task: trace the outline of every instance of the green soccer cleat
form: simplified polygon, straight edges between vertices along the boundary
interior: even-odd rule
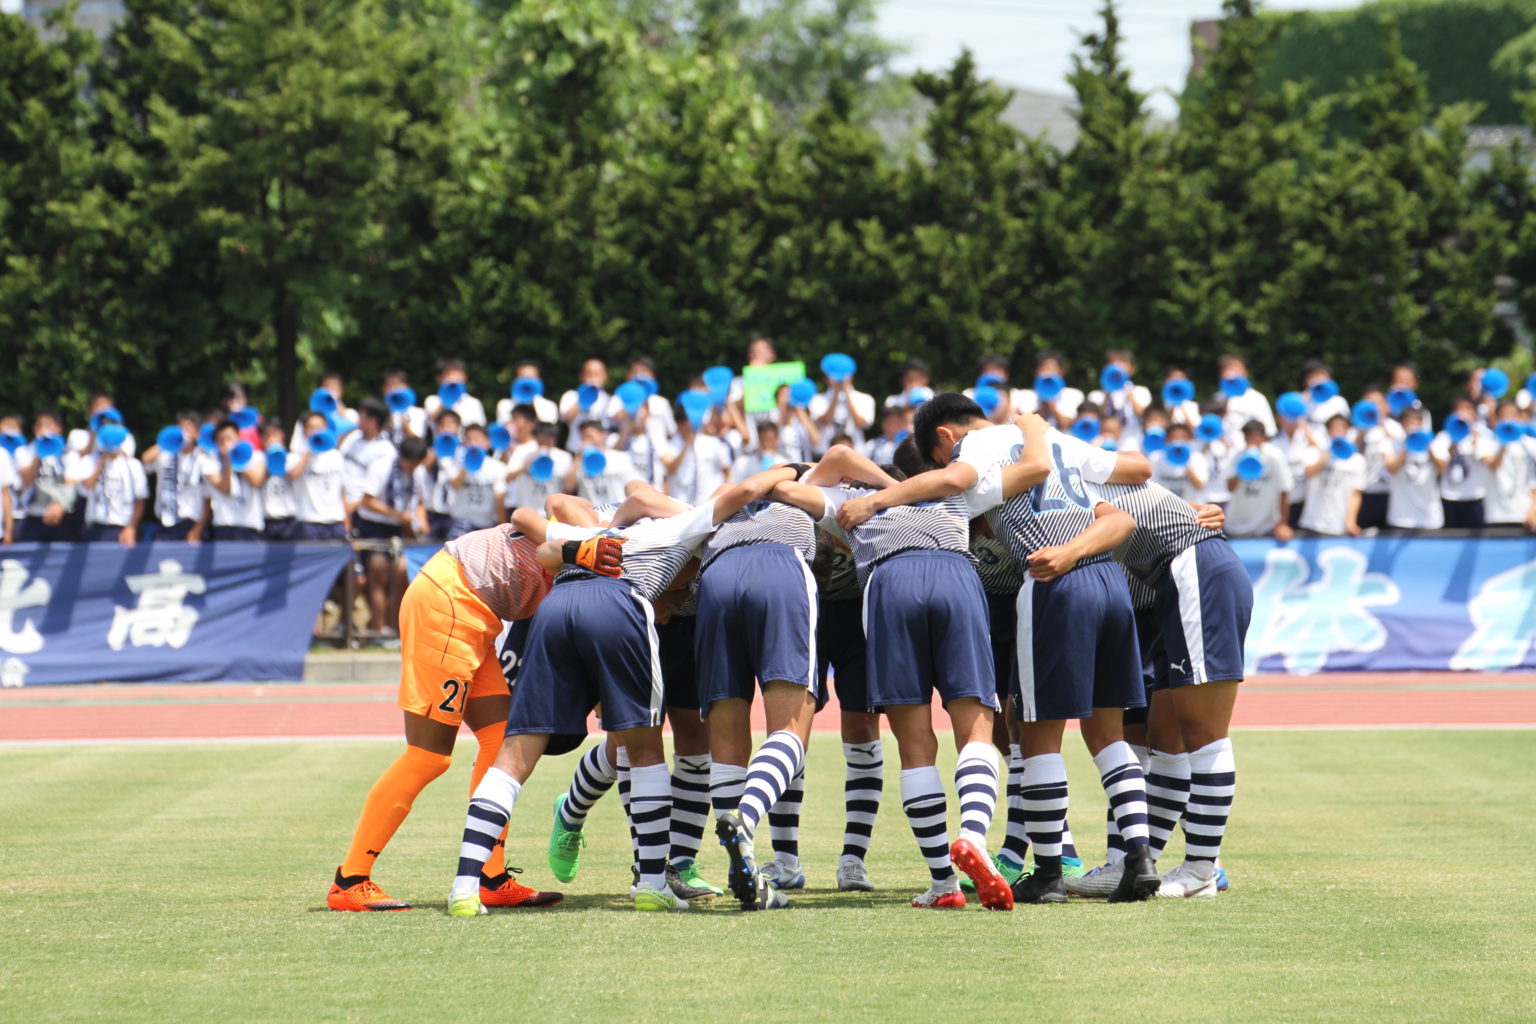
[[[585,844],[585,837],[582,829],[572,830],[565,827],[562,811],[567,796],[561,795],[554,804],[554,817],[549,841],[547,858],[550,869],[558,880],[569,883],[578,873],[581,849]]]
[[[706,890],[719,898],[725,894],[725,890],[710,883],[701,876],[695,862],[690,860],[682,862],[673,866],[679,881],[690,888]]]
[[[488,914],[478,895],[478,894],[462,897],[450,897],[448,912],[449,916],[465,918],[481,916]]]
[[[668,891],[660,892],[646,888],[639,888],[634,895],[634,906],[637,911],[676,911],[689,909],[689,903],[685,900]]]
[[[1080,858],[1074,857],[1063,857],[1061,873],[1064,878],[1071,877],[1082,877],[1086,875],[1087,870]]]

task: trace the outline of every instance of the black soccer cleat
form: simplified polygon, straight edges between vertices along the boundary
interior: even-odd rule
[[[745,911],[758,909],[757,897],[758,873],[755,864],[751,837],[747,835],[739,814],[734,810],[720,816],[716,822],[717,838],[729,856],[728,886]]]
[[[1048,872],[1037,864],[1031,873],[1019,879],[1012,887],[1015,903],[1031,904],[1064,903],[1068,901],[1068,895],[1062,875],[1058,869]]]
[[[1121,877],[1116,889],[1106,898],[1110,903],[1146,901],[1156,894],[1161,882],[1148,845],[1143,843],[1130,849],[1123,860]]]

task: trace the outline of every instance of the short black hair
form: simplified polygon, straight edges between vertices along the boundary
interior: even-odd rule
[[[402,440],[398,450],[399,458],[403,460],[419,461],[425,458],[427,451],[427,443],[423,438],[411,436]]]
[[[1413,373],[1416,377],[1420,376],[1420,369],[1418,363],[1412,360],[1400,360],[1394,364],[1394,368],[1398,368],[1405,369]]]
[[[224,418],[217,422],[214,429],[215,436],[227,429],[233,431],[238,435],[241,429],[238,424],[228,418]]]
[[[398,368],[385,369],[381,377],[381,383],[391,378],[399,378],[402,383],[409,384],[409,377],[405,370]]]
[[[537,438],[549,438],[558,440],[559,434],[558,424],[539,422],[534,429],[534,436]]]
[[[1267,431],[1264,425],[1259,421],[1255,419],[1250,419],[1243,424],[1241,430],[1241,434],[1245,436],[1256,432],[1267,436]]]
[[[909,435],[898,444],[892,456],[893,467],[897,472],[890,474],[900,479],[905,479],[927,471],[930,467],[929,461],[919,449],[913,436]]]
[[[589,428],[593,428],[601,430],[607,430],[601,420],[589,418],[581,421],[576,428],[579,433]]]
[[[1336,413],[1328,418],[1325,424],[1325,428],[1331,428],[1336,421],[1342,423],[1347,429],[1351,424],[1350,418],[1342,414]]]
[[[1090,415],[1096,417],[1100,417],[1102,413],[1101,407],[1096,403],[1089,401],[1084,401],[1078,406],[1077,415],[1079,418]]]
[[[985,421],[986,417],[980,406],[970,398],[959,392],[942,392],[918,406],[914,414],[912,436],[921,453],[926,457],[938,442],[937,428],[941,426],[955,426],[964,425],[976,420]]]
[[[631,368],[636,367],[642,367],[650,371],[655,374],[655,364],[653,359],[647,355],[632,355],[627,362],[627,366]]]
[[[1054,361],[1061,366],[1063,373],[1067,371],[1069,364],[1059,351],[1047,349],[1037,354],[1035,358],[1034,365],[1037,371],[1042,364],[1048,360]]]
[[[358,410],[360,416],[365,415],[372,417],[381,423],[387,422],[390,415],[390,410],[383,400],[375,396],[369,396],[359,403]]]
[[[540,371],[540,366],[538,362],[524,359],[517,362],[514,366],[513,372],[515,376],[519,376],[524,368],[532,368],[536,373]]]
[[[462,429],[463,423],[462,416],[454,409],[447,406],[442,406],[433,421],[435,426],[440,429],[443,421],[447,418],[452,417],[459,425]]]
[[[1332,376],[1332,370],[1328,363],[1319,359],[1310,359],[1303,363],[1301,371],[1301,381],[1305,383],[1306,378],[1312,374],[1320,371]]]
[[[990,367],[1002,367],[1006,374],[1010,366],[1010,360],[1001,354],[990,353],[980,357],[978,361],[978,374],[983,373]]]
[[[931,374],[930,365],[923,359],[914,357],[907,360],[903,363],[901,370],[903,374],[914,371],[920,372],[926,374]]]
[[[531,420],[537,421],[538,417],[534,406],[530,403],[518,403],[511,408],[510,417],[522,417]]]
[[[437,364],[437,371],[440,376],[443,372],[451,371],[466,372],[466,367],[464,361],[458,358],[451,357],[440,359]]]

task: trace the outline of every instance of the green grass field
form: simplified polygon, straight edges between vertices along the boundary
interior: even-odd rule
[[[582,870],[562,907],[458,921],[443,913],[466,797],[469,747],[422,799],[375,872],[387,889],[422,909],[377,915],[326,913],[323,897],[367,786],[398,748],[374,743],[0,749],[0,1021],[71,1019],[760,1021],[1113,1020],[1530,1020],[1536,1017],[1536,884],[1525,860],[1535,848],[1536,745],[1531,732],[1459,732],[1253,732],[1238,737],[1239,802],[1225,857],[1234,887],[1214,902],[1022,907],[1011,913],[913,911],[905,903],[926,881],[890,779],[870,863],[879,893],[849,898],[830,889],[841,832],[841,766],[834,738],[815,740],[802,844],[811,887],[788,912],[746,915],[722,908],[679,915],[638,915],[626,906],[628,846],[615,796],[594,811]],[[514,814],[509,857],[536,887],[554,887],[543,860],[550,804],[575,762],[570,755],[541,765]],[[1076,794],[1074,826],[1086,859],[1102,853],[1102,798],[1081,749],[1069,761]],[[705,874],[722,878],[723,853],[707,837]]]

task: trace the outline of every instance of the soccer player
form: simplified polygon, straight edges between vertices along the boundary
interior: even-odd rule
[[[997,800],[998,756],[991,742],[997,704],[986,599],[969,553],[969,518],[964,501],[956,495],[944,501],[893,507],[847,534],[865,592],[864,614],[870,634],[879,640],[868,648],[868,702],[888,715],[902,760],[902,803],[930,873],[930,887],[911,901],[915,908],[960,908],[966,905],[953,867],[958,866],[973,880],[986,908],[1012,910],[1013,893],[986,855],[986,835]],[[840,479],[844,474],[823,464],[800,485],[780,484],[774,494],[820,520],[832,519],[843,504],[898,480],[858,455],[843,449],[840,453],[871,486],[829,487],[812,485]],[[936,690],[950,716],[959,757],[954,779],[961,806],[961,831],[952,845],[948,840],[946,796],[935,764],[938,746],[929,711]]]
[[[613,518],[613,526],[601,528],[590,513],[585,523],[542,523],[522,509],[514,516],[534,540],[545,539],[538,553],[541,564],[558,571],[556,583],[531,626],[501,750],[471,799],[448,909],[453,917],[484,914],[478,878],[513,810],[518,796],[543,753],[585,733],[587,715],[600,703],[602,725],[627,752],[631,767],[631,819],[639,847],[639,877],[633,900],[637,910],[684,910],[689,906],[668,888],[666,869],[673,789],[665,764],[661,725],[665,696],[651,602],[668,589],[707,536],[751,502],[763,499],[776,483],[798,476],[798,468],[787,466],[756,475],[690,510],[640,483]],[[571,564],[572,552],[605,540],[624,543],[624,578],[597,572],[595,566]]]
[[[502,746],[510,700],[495,644],[504,623],[529,618],[549,590],[551,579],[536,557],[536,544],[507,524],[457,537],[431,558],[408,587],[400,607],[402,671],[399,700],[404,716],[406,749],[371,788],[344,861],[339,867],[326,904],[333,910],[388,911],[409,909],[409,904],[389,897],[371,878],[374,863],[407,815],[418,793],[448,769],[460,724],[468,724],[479,746],[471,781],[472,793]],[[534,892],[513,880],[505,868],[499,838],[484,860],[487,872],[477,876],[480,903],[495,906],[540,906],[559,901],[561,895]],[[617,543],[598,541],[571,557],[617,568]]]
[[[954,393],[937,396],[917,411],[913,436],[935,464],[954,454],[947,466],[846,505],[838,520],[850,529],[894,505],[964,494],[971,511],[978,514],[1001,505],[1000,518],[1017,560],[1029,569],[1018,599],[1018,691],[1015,696],[1024,756],[1023,794],[1030,838],[1035,846],[1035,871],[1017,882],[1012,895],[1022,903],[1059,902],[1066,900],[1061,861],[1067,802],[1065,766],[1060,751],[1066,718],[1077,718],[1134,857],[1114,900],[1147,899],[1159,885],[1147,845],[1144,781],[1140,767],[1123,738],[1122,709],[1143,703],[1131,604],[1124,580],[1107,556],[1136,526],[1084,484],[1084,479],[1145,478],[1146,464],[1140,457],[1104,452],[1051,429],[1037,416],[1023,415],[1012,425],[992,427],[974,402]]]

